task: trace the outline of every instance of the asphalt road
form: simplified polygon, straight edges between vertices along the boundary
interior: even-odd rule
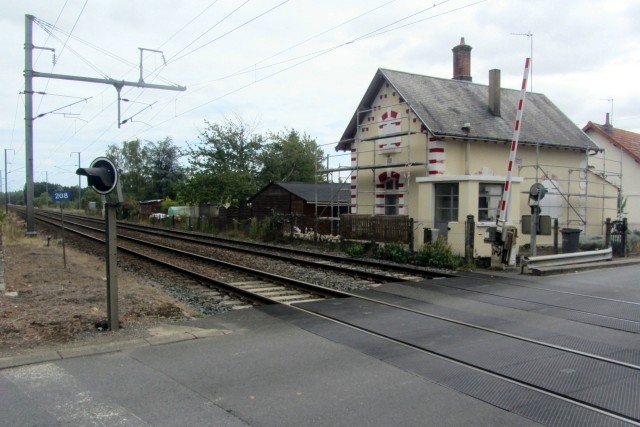
[[[407,365],[392,364],[351,342],[348,336],[336,339],[305,326],[305,322],[290,322],[276,310],[269,309],[247,309],[167,327],[168,334],[152,340],[131,342],[108,348],[86,348],[0,360],[0,425],[15,426],[101,425],[146,426],[393,426],[527,426],[542,425],[528,418],[440,384]],[[637,299],[639,265],[540,278],[512,276],[529,284],[576,293],[598,295],[603,298]],[[529,313],[513,308],[499,308],[487,303],[444,296],[437,301],[440,307],[472,312],[492,311],[512,322],[529,323],[538,316],[544,329],[544,313]],[[558,333],[565,327],[605,342],[615,333],[604,328],[556,318],[547,325]],[[410,298],[431,298],[428,288],[391,284],[382,286],[375,291]],[[577,425],[576,420],[547,417],[548,425]],[[506,279],[503,273],[496,281]]]

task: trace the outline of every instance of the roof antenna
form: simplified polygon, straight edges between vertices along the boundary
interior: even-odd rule
[[[609,103],[609,110],[610,110],[608,115],[609,117],[609,121],[608,119],[606,124],[607,124],[612,127],[613,127],[613,103],[614,99],[612,98],[603,98],[605,99],[600,99],[606,101]]]
[[[530,86],[530,92],[533,92],[533,67],[532,69],[533,61],[533,32],[532,34],[530,30],[526,33],[511,33],[511,35],[513,35],[524,36],[529,37],[530,41],[530,66],[529,64],[530,70],[530,76],[529,80]]]

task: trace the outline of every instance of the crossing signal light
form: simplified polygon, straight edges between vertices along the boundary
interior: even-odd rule
[[[89,168],[77,168],[76,175],[87,176],[88,185],[92,187],[97,193],[105,195],[111,193],[116,187],[118,179],[118,174],[115,166],[108,158],[100,157],[93,160]]]

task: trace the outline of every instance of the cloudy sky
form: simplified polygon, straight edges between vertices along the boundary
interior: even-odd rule
[[[490,68],[501,68],[503,87],[519,88],[525,59],[533,50],[532,91],[546,94],[579,128],[591,121],[602,124],[608,111],[615,127],[640,132],[640,85],[637,80],[640,68],[640,2],[629,0],[394,0],[152,0],[0,0],[0,44],[2,51],[0,95],[0,154],[6,153],[9,191],[21,189],[25,182],[24,101],[24,62],[25,14],[34,15],[34,69],[39,72],[137,82],[140,78],[140,53],[143,49],[143,78],[146,83],[187,86],[186,92],[128,87],[122,88],[121,119],[127,123],[117,127],[117,93],[112,85],[40,78],[34,80],[34,116],[39,116],[34,122],[34,180],[69,185],[77,185],[78,152],[84,167],[94,158],[105,154],[106,146],[137,138],[153,142],[169,137],[180,147],[195,141],[208,122],[218,122],[238,114],[263,133],[293,128],[316,139],[330,157],[331,165],[348,165],[349,158],[339,156],[333,149],[376,71],[380,67],[444,78],[452,77],[452,49],[463,37],[472,48],[472,81],[486,85]],[[3,192],[5,167],[1,164]]]

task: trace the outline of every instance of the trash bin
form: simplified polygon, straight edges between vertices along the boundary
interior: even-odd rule
[[[581,231],[580,229],[564,228],[560,230],[562,234],[562,253],[573,253],[579,251],[579,236]]]
[[[438,238],[439,229],[433,228],[425,228],[424,231],[424,243],[430,243],[435,242]]]

